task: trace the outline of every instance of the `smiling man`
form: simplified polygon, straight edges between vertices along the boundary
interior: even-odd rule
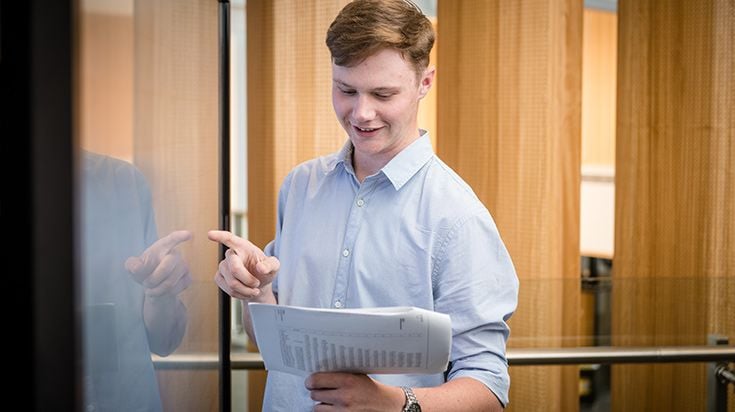
[[[449,369],[442,375],[376,375],[318,372],[304,380],[296,376],[269,371],[263,410],[286,411],[313,410],[409,411],[434,410],[459,411],[499,410],[508,403],[509,377],[505,352],[509,330],[507,322],[517,305],[518,281],[513,265],[490,214],[469,186],[433,152],[428,134],[417,126],[418,105],[433,85],[435,69],[429,65],[429,55],[435,39],[431,23],[413,3],[405,0],[355,0],[344,7],[328,29],[326,42],[332,58],[334,112],[349,136],[341,151],[300,164],[286,177],[279,193],[276,238],[262,251],[249,241],[222,231],[210,231],[209,238],[230,247],[214,278],[219,287],[232,296],[247,301],[325,308],[350,308],[392,306],[414,306],[449,314],[452,322],[452,344]],[[254,339],[248,311],[243,314],[249,335]]]

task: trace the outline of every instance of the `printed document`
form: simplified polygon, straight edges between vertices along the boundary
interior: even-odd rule
[[[391,307],[356,309],[322,309],[255,303],[248,303],[258,346],[267,370],[284,372],[304,376],[320,371],[336,371],[372,374],[431,374],[444,372],[448,365],[451,342],[451,325],[449,315],[414,307]]]

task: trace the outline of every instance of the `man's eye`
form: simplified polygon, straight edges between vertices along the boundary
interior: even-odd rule
[[[376,93],[374,94],[377,98],[382,99],[387,99],[393,96],[391,95],[393,94]]]
[[[341,88],[341,92],[346,95],[354,95],[355,93],[355,91],[353,90],[342,90]]]

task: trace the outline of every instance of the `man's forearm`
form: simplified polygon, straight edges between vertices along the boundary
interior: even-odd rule
[[[499,412],[503,410],[501,403],[491,390],[479,381],[471,378],[457,378],[437,387],[429,388],[412,388],[421,407],[422,412],[443,411],[480,411]]]
[[[271,284],[261,289],[259,295],[247,301],[243,300],[243,324],[250,340],[257,345],[248,306],[249,302],[276,304],[277,300],[274,294],[273,295]]]
[[[186,329],[187,319],[187,309],[177,296],[153,297],[145,295],[143,315],[150,348],[153,353],[162,356],[166,356],[172,353],[180,344],[182,340]]]

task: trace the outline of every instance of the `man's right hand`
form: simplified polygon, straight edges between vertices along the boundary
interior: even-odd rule
[[[208,232],[208,239],[220,243],[229,248],[225,253],[225,257],[220,263],[215,278],[216,284],[231,297],[249,300],[259,297],[264,289],[270,290],[270,286],[281,264],[276,257],[267,257],[262,250],[246,239],[237,236],[227,231],[212,230]]]

